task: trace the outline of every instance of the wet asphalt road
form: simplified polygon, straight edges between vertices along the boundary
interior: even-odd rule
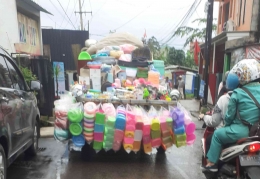
[[[33,158],[28,158],[22,154],[8,169],[7,173],[8,179],[89,179],[87,178],[96,179],[134,179],[138,178],[147,179],[159,178],[168,179],[203,179],[204,177],[200,170],[201,148],[200,140],[202,136],[203,130],[201,129],[202,123],[195,120],[197,127],[196,133],[197,139],[193,146],[177,148],[174,145],[171,151],[164,154],[156,154],[148,155],[140,153],[136,154],[133,153],[127,154],[123,150],[116,154],[111,151],[109,153],[101,152],[99,154],[95,155],[90,154],[87,158],[89,160],[83,159],[80,152],[69,152],[67,145],[56,142],[53,138],[44,138],[40,139],[39,144],[40,149],[37,156]],[[89,150],[88,148],[84,148],[84,157]]]

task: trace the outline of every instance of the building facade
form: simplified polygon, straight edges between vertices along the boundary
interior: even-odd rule
[[[237,62],[243,59],[255,58],[260,60],[259,27],[260,23],[259,19],[260,13],[260,5],[259,0],[215,0],[215,2],[219,2],[219,13],[217,27],[217,35],[212,40],[211,48],[210,53],[210,59],[208,73],[209,77],[208,96],[208,103],[215,104],[217,100],[217,95],[219,83],[223,80],[223,77],[226,71],[230,70]],[[205,44],[200,44],[202,52],[200,58],[200,62],[199,73],[203,79],[203,72],[205,68],[204,50]]]
[[[0,31],[0,44],[7,52],[12,53],[22,53],[35,56],[38,56],[43,54],[42,36],[41,29],[40,16],[40,12],[50,13],[44,9],[35,2],[31,0],[0,0],[1,3],[0,8],[0,22],[1,26]]]

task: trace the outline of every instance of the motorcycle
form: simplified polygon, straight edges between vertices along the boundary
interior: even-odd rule
[[[173,89],[170,93],[170,97],[172,101],[178,101],[180,98],[180,94],[179,90],[175,89]]]
[[[225,146],[221,153],[218,164],[218,168],[219,168],[218,172],[203,172],[207,179],[260,179],[260,137],[256,136],[252,137],[245,138],[238,140],[234,145]],[[208,136],[213,134],[215,129],[211,127],[208,127],[204,122],[203,127],[205,129],[202,140],[202,148],[203,152],[202,159],[202,165],[206,165],[207,161],[206,156],[206,151],[209,151],[206,147],[206,140]]]

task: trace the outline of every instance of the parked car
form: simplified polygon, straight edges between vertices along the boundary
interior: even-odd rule
[[[38,146],[38,139],[40,135],[39,123],[40,115],[39,110],[37,106],[37,100],[34,94],[34,91],[38,91],[41,87],[40,81],[31,81],[30,84],[27,84],[21,72],[15,62],[11,57],[5,50],[0,47],[0,179],[6,179],[6,174],[7,168],[18,156],[24,152],[29,155],[36,155]]]

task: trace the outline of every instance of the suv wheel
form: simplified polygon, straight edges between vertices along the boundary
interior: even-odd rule
[[[0,179],[6,179],[7,164],[5,153],[5,152],[1,144],[0,145]]]
[[[32,156],[35,156],[37,153],[38,146],[39,132],[39,123],[36,119],[33,136],[33,143],[25,152],[25,154]]]

